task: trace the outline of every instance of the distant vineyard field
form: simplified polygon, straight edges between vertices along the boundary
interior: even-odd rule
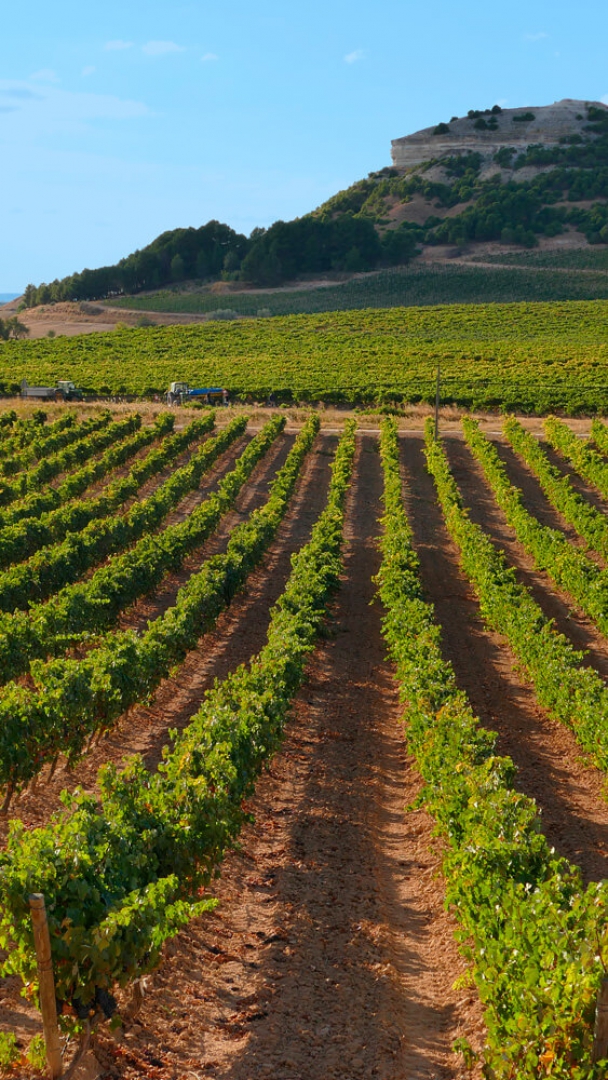
[[[460,264],[420,264],[363,275],[341,284],[312,288],[218,295],[203,289],[190,291],[164,290],[147,296],[131,296],[112,301],[113,306],[126,309],[159,312],[204,314],[228,308],[242,315],[257,315],[260,310],[279,315],[384,307],[471,303],[608,299],[608,279],[605,272],[607,252],[583,252],[571,261],[561,262],[565,255],[558,254],[556,261],[541,253],[522,253],[486,259],[498,264],[491,268]],[[558,271],[562,265],[576,272],[567,275]]]
[[[67,338],[4,343],[0,357],[0,380],[5,391],[16,388],[24,376],[32,385],[69,377],[90,391],[102,394],[148,396],[165,392],[171,380],[184,379],[194,386],[223,385],[237,398],[262,401],[273,395],[275,402],[342,402],[352,404],[433,401],[437,363],[441,365],[442,401],[470,408],[503,408],[536,412],[562,410],[568,413],[608,411],[608,304],[598,301],[553,304],[481,305],[358,311],[180,326],[160,326]]]
[[[491,256],[479,256],[482,261],[502,266],[514,266],[528,268],[549,268],[566,270],[604,272],[608,271],[608,249],[604,246],[599,245],[567,250],[533,251],[504,253]],[[575,276],[575,280],[580,281],[580,276]],[[594,281],[596,275],[591,275]]]

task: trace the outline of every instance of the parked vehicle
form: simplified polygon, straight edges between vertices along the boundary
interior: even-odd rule
[[[166,397],[167,404],[171,406],[184,403],[190,400],[196,399],[206,404],[228,404],[229,395],[227,389],[215,387],[197,388],[190,388],[187,383],[176,381],[171,383],[168,391]]]
[[[24,378],[21,383],[21,396],[24,398],[33,398],[41,400],[70,401],[83,401],[83,394],[82,390],[76,387],[74,383],[68,380],[59,380],[55,387],[33,386],[29,386]]]

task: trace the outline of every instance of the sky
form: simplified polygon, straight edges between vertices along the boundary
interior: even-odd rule
[[[608,102],[608,5],[596,1],[573,7],[562,0],[513,0],[507,5],[471,0],[465,5],[448,0],[314,0],[296,4],[291,0],[231,0],[230,4],[157,0],[112,0],[86,5],[80,0],[31,0],[23,7],[13,3],[3,12],[0,75],[0,293],[21,291],[29,281],[38,284],[85,268],[111,264],[170,228],[196,226],[215,218],[242,232],[306,214],[334,193],[390,162],[390,141],[474,108],[540,106],[567,97]]]

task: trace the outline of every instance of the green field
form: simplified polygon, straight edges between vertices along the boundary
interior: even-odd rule
[[[556,269],[580,271],[596,271],[601,277],[602,271],[605,279],[608,268],[608,247],[601,245],[568,250],[534,251],[521,251],[504,253],[493,256],[479,256],[483,261],[506,267],[513,266],[531,269]],[[575,275],[574,280],[579,283],[582,279],[581,275]],[[596,281],[596,275],[586,275]]]
[[[4,343],[0,356],[0,380],[6,393],[24,377],[33,385],[68,377],[94,393],[145,396],[164,392],[171,380],[184,379],[194,386],[221,385],[243,399],[264,401],[272,394],[277,402],[343,402],[353,404],[433,401],[437,362],[441,364],[443,400],[472,408],[500,407],[538,412],[561,410],[568,412],[608,412],[608,303],[601,301],[582,302],[471,305],[340,312],[182,326],[161,326],[63,338]]]
[[[259,313],[282,315],[384,307],[471,303],[608,299],[608,251],[603,248],[571,252],[572,264],[551,261],[550,253],[515,253],[486,260],[498,262],[493,268],[459,264],[418,264],[361,276],[341,284],[306,289],[276,290],[218,295],[202,288],[192,291],[166,290],[144,296],[131,296],[112,301],[112,305],[121,308],[142,311],[203,314],[229,309],[241,315],[255,316]],[[558,271],[561,266],[582,272],[566,274]],[[560,259],[566,259],[566,253],[558,253]]]

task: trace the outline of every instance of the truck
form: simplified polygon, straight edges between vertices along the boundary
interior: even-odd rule
[[[205,404],[228,404],[229,393],[226,389],[219,387],[191,388],[186,382],[176,381],[171,383],[168,391],[166,395],[166,401],[169,406],[185,403],[192,400],[198,400]]]
[[[71,401],[83,401],[83,394],[82,390],[78,389],[72,381],[66,380],[59,380],[55,387],[33,386],[28,385],[27,380],[23,379],[21,383],[21,394],[22,398],[32,398],[40,400]]]

